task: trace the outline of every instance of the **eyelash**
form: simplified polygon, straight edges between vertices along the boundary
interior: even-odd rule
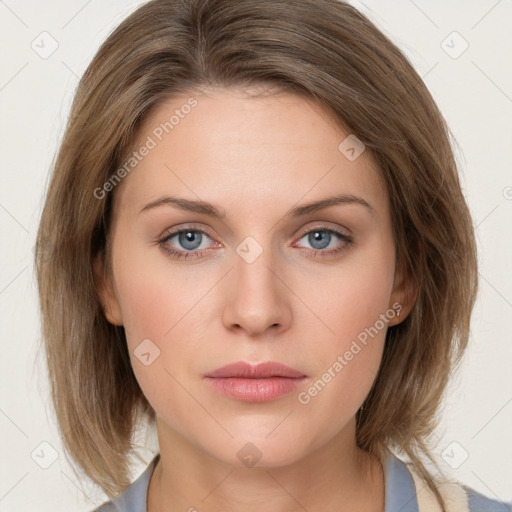
[[[192,227],[185,227],[166,235],[161,239],[157,241],[158,245],[169,255],[177,259],[200,258],[204,252],[208,251],[208,249],[197,250],[193,251],[181,251],[170,247],[168,243],[173,237],[182,233],[187,232],[199,233],[205,235],[211,239],[210,235],[206,231]],[[329,228],[320,226],[311,229],[305,232],[300,236],[299,240],[309,234],[316,232],[323,232],[333,234],[345,243],[338,248],[329,250],[317,249],[306,249],[316,257],[320,256],[325,257],[332,256],[341,252],[353,243],[353,238],[332,228]]]

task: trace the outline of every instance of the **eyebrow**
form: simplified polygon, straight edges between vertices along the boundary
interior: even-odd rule
[[[169,196],[165,196],[147,204],[141,209],[140,213],[165,205],[169,206],[173,206],[188,212],[198,213],[221,219],[226,217],[225,211],[216,207],[208,202],[197,200],[193,200]],[[375,214],[375,210],[367,201],[360,197],[349,194],[342,194],[328,197],[324,199],[309,203],[305,205],[293,207],[283,217],[301,217],[319,210],[341,204],[355,204],[363,206],[373,214]]]

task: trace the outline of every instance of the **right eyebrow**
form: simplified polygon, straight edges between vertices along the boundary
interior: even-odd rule
[[[164,205],[169,205],[174,206],[185,211],[203,214],[222,219],[226,216],[225,212],[217,208],[211,204],[203,201],[190,200],[176,197],[165,196],[149,203],[144,206],[139,213]]]

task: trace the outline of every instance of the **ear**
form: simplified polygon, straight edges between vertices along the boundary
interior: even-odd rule
[[[415,304],[418,292],[418,284],[412,276],[408,276],[402,264],[397,264],[392,291],[388,308],[395,310],[396,316],[389,321],[388,325],[391,326],[399,324],[406,319]]]
[[[96,290],[106,318],[109,323],[120,326],[123,324],[121,309],[112,283],[106,272],[103,253],[100,253],[93,258],[92,265]]]

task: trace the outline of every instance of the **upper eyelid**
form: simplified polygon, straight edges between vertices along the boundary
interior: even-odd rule
[[[188,224],[183,227],[171,228],[166,229],[159,238],[164,239],[175,235],[185,231],[193,231],[202,233],[208,235],[212,238],[208,231],[203,228],[197,227],[193,224]]]
[[[206,228],[198,227],[193,224],[189,224],[182,227],[166,229],[162,235],[162,237],[166,237],[170,235],[174,235],[187,230],[200,232],[211,236]],[[306,228],[303,230],[301,230],[302,234],[310,233],[309,232],[316,229],[335,232],[341,230],[351,231],[348,228],[342,227],[335,228],[325,224],[320,223],[320,224]]]
[[[332,227],[328,225],[320,223],[318,225],[306,228],[305,229],[300,231],[301,235],[302,236],[311,232],[315,230],[319,230],[337,233],[340,232],[340,234],[344,234],[346,236],[351,236],[351,232],[348,228],[342,227]],[[347,233],[342,233],[343,231],[347,231]]]
[[[351,238],[353,234],[344,234],[342,229],[330,227],[326,225],[322,225],[313,226],[300,231],[299,240],[308,234],[316,230],[319,230],[332,233],[341,238]],[[207,230],[197,227],[192,224],[181,228],[178,228],[166,234],[164,234],[160,237],[160,241],[164,242],[183,232],[190,231],[198,232],[207,236],[212,240],[214,239]],[[343,228],[345,229],[350,232],[347,228]]]

